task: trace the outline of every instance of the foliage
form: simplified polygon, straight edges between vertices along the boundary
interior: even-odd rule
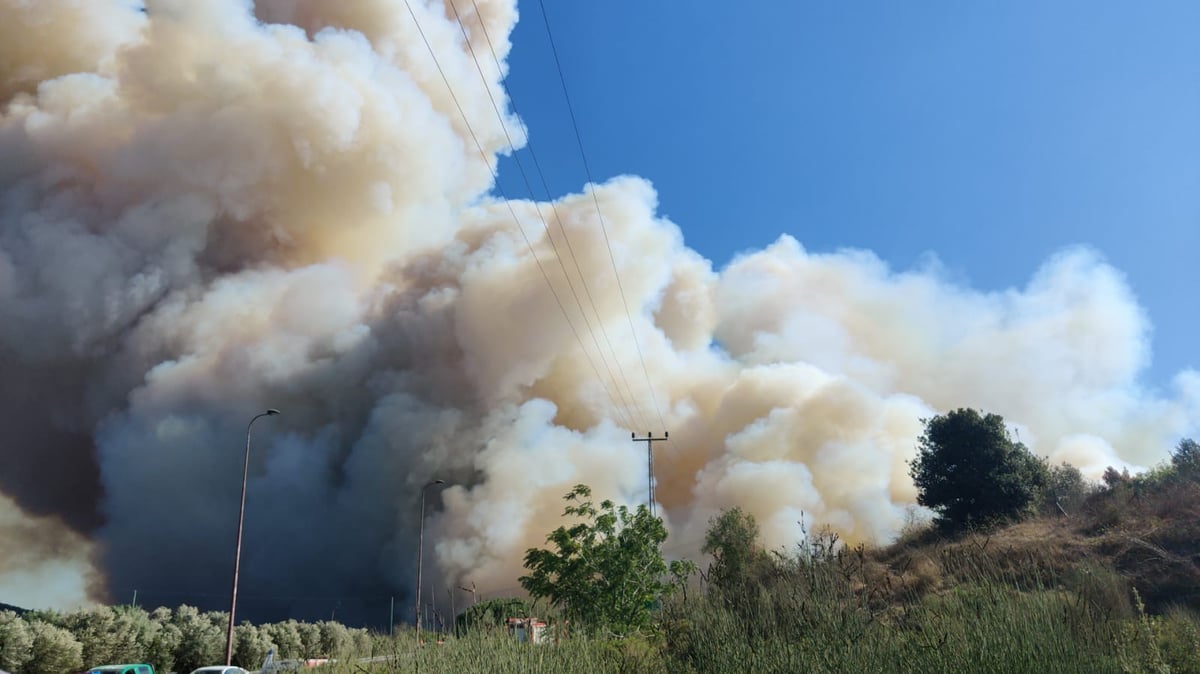
[[[668,536],[662,520],[652,516],[643,504],[633,513],[625,506],[617,507],[609,500],[603,501],[598,508],[592,504],[590,487],[580,484],[566,494],[564,516],[579,519],[575,525],[556,528],[547,538],[553,549],[529,548],[525,557],[525,567],[531,572],[518,580],[534,598],[548,598],[554,606],[563,609],[567,616],[593,629],[607,630],[616,634],[626,634],[651,626],[653,603],[680,587],[693,566],[686,562],[665,562],[660,546]]]
[[[918,502],[936,511],[938,524],[950,529],[992,524],[1026,515],[1047,479],[1045,466],[1022,444],[1012,440],[1000,416],[993,414],[982,415],[973,409],[959,409],[924,421],[925,429],[919,440],[917,457],[910,465],[910,473],[918,490]]]
[[[72,633],[82,646],[82,658],[85,663],[120,663],[141,661],[147,634],[151,632],[150,622],[144,612],[108,607],[98,607],[65,615],[61,624]]]
[[[34,620],[29,625],[32,642],[30,652],[30,658],[23,666],[15,669],[23,674],[62,674],[69,671],[76,671],[83,667],[82,646],[67,629],[39,620]]]
[[[1127,468],[1120,471],[1109,465],[1103,474],[1102,479],[1105,488],[1110,490],[1115,489],[1128,484],[1133,480]]]
[[[247,621],[244,621],[240,624],[236,625],[234,635],[233,664],[251,670],[256,669],[264,660],[271,646],[263,636],[260,629]]]
[[[1050,466],[1046,471],[1046,480],[1041,493],[1039,509],[1041,513],[1050,515],[1075,514],[1094,490],[1093,486],[1087,482],[1078,468],[1064,462],[1057,466]]]
[[[174,654],[176,670],[189,672],[194,669],[224,660],[226,635],[221,628],[216,616],[225,616],[226,621],[228,614],[212,614],[213,616],[202,614],[194,607],[184,605],[176,609],[172,617],[172,624],[179,630],[180,636],[179,644]]]
[[[1146,614],[1140,597],[1135,588],[1133,592],[1137,613],[1136,619],[1121,626],[1117,640],[1117,655],[1122,671],[1131,674],[1171,674],[1171,667],[1164,661],[1159,643],[1160,631],[1157,621]]]
[[[1174,674],[1200,674],[1200,617],[1195,613],[1175,607],[1164,616],[1156,616],[1151,618],[1158,622],[1157,634],[1162,658]]]
[[[350,630],[342,624],[332,621],[322,621],[317,624],[320,637],[318,651],[326,657],[333,657],[345,650],[351,641]]]
[[[276,647],[276,657],[280,659],[293,659],[301,656],[303,645],[297,622],[289,620],[263,626],[262,630],[265,638]]]
[[[33,640],[28,624],[16,613],[12,611],[0,611],[0,670],[10,671],[14,672],[31,659]]]
[[[1171,466],[1181,479],[1196,481],[1200,481],[1200,444],[1188,437],[1180,441],[1171,455]]]
[[[308,658],[318,657],[325,654],[320,652],[322,643],[320,627],[314,624],[301,622],[296,625],[301,641],[301,657]]]
[[[175,662],[175,653],[180,647],[183,637],[182,633],[176,625],[171,622],[172,614],[170,609],[160,607],[149,613],[148,617],[152,628],[143,647],[143,654],[141,658],[134,658],[135,661],[150,663],[154,667],[156,672],[163,672],[176,671]]]
[[[100,664],[149,662],[159,672],[184,672],[223,661],[228,612],[201,612],[194,607],[182,606],[174,610],[161,608],[148,612],[133,606],[93,607],[66,614],[51,611],[32,611],[22,615],[9,611],[0,611],[0,670],[16,672],[61,672]],[[282,623],[257,626],[244,622],[235,628],[233,663],[252,670],[261,664],[270,648],[275,648],[281,659],[335,655],[343,651],[370,653],[373,649],[372,637],[367,630],[350,628],[329,620],[313,624],[286,621]]]
[[[491,599],[472,606],[456,617],[456,634],[463,634],[470,629],[481,629],[485,630],[502,626],[508,617],[530,616],[532,612],[529,602],[519,598],[504,597]]]
[[[715,588],[728,594],[742,590],[746,583],[753,581],[758,572],[765,568],[769,561],[765,552],[758,545],[759,529],[754,517],[735,507],[724,511],[710,520],[702,551],[714,557],[707,574],[709,583]]]

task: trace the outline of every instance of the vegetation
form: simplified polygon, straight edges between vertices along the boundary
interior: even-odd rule
[[[1102,485],[1089,485],[1071,466],[1039,467],[1040,475],[1024,506],[999,518],[1005,526],[936,528],[908,533],[886,548],[848,547],[829,531],[807,532],[791,549],[764,551],[753,516],[734,508],[712,518],[703,547],[710,557],[701,586],[674,593],[686,568],[667,564],[661,557],[662,523],[640,508],[635,514],[606,502],[593,508],[586,486],[571,491],[565,515],[577,521],[550,534],[551,550],[530,551],[531,580],[540,570],[547,587],[565,597],[558,611],[509,598],[483,602],[460,615],[458,634],[418,646],[412,632],[375,637],[329,622],[238,626],[235,660],[254,667],[271,646],[284,658],[330,655],[338,660],[322,669],[332,674],[380,674],[398,672],[678,672],[783,671],[1200,673],[1200,448],[1184,439],[1165,463],[1139,476],[1109,469]],[[69,614],[0,612],[0,667],[15,672],[62,674],[98,660],[149,660],[161,671],[188,672],[192,661],[219,662],[223,615],[184,607],[152,611],[117,606]],[[533,646],[513,640],[502,619],[532,612],[551,621],[552,646]],[[612,594],[637,597],[641,603],[615,611]],[[971,525],[989,521],[987,513],[960,510]],[[976,414],[994,441],[996,423]],[[621,564],[642,565],[643,575],[621,570]],[[588,583],[606,588],[604,593],[585,592]],[[983,497],[972,504],[990,507],[995,501]]]
[[[131,606],[94,608],[65,614],[49,611],[28,612],[23,616],[11,611],[0,611],[0,670],[27,674],[62,674],[101,664],[148,662],[159,672],[189,672],[197,668],[224,661],[228,614],[219,612],[203,613],[188,605],[173,609],[159,608],[149,612]],[[328,657],[345,653],[370,653],[375,642],[366,630],[349,628],[334,622],[306,623],[287,621],[259,626],[243,623],[235,627],[234,664],[252,670],[257,669],[272,647],[281,659]]]
[[[702,552],[711,556],[713,560],[706,575],[708,582],[713,589],[726,595],[731,596],[744,591],[747,585],[761,578],[771,567],[770,559],[758,542],[759,529],[754,517],[735,507],[724,511],[710,521]]]
[[[983,526],[1014,519],[1026,514],[1048,481],[1047,469],[1024,445],[1012,439],[1004,425],[1003,417],[993,414],[983,415],[972,409],[960,409],[925,420],[925,430],[919,440],[917,457],[910,466],[910,473],[918,490],[918,503],[936,511],[938,523],[948,529],[961,529],[973,526]]]
[[[589,488],[581,483],[563,497],[568,503],[563,516],[579,520],[575,525],[556,528],[547,538],[553,549],[529,549],[524,562],[530,573],[518,579],[523,587],[533,598],[546,598],[569,618],[591,629],[604,630],[617,635],[625,635],[651,625],[653,604],[682,586],[692,566],[679,560],[667,564],[660,549],[668,534],[661,520],[652,516],[644,505],[631,513],[625,505],[617,508],[612,501],[604,500],[598,508],[593,505]]]
[[[518,598],[504,597],[490,600],[472,606],[456,617],[456,634],[463,635],[469,630],[478,629],[488,630],[501,627],[508,617],[527,617],[532,615],[532,608],[529,602]]]

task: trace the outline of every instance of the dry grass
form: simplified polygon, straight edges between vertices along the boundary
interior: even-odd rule
[[[1074,586],[1082,569],[1101,569],[1114,573],[1138,590],[1150,612],[1163,612],[1176,605],[1200,610],[1200,483],[1181,481],[1163,481],[1159,483],[1127,485],[1093,494],[1076,513],[1066,516],[1035,518],[990,531],[945,537],[932,528],[909,532],[893,545],[869,552],[868,573],[875,584],[889,587],[892,602],[909,602],[946,591],[981,573],[993,578],[1007,579],[1017,586],[1051,589]]]

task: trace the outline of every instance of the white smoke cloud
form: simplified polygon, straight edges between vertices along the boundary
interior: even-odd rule
[[[835,527],[849,541],[883,541],[896,532],[916,494],[906,473],[923,417],[961,405],[1002,413],[1038,452],[1098,472],[1108,465],[1149,466],[1200,419],[1200,374],[1182,372],[1168,394],[1138,384],[1149,356],[1149,323],[1121,274],[1088,250],[1068,250],[1046,262],[1025,287],[983,294],[946,279],[935,266],[897,273],[867,251],[814,254],[787,236],[718,270],[684,244],[680,228],[656,215],[656,193],[645,180],[623,176],[545,204],[488,197],[497,155],[525,142],[520,120],[496,117],[488,91],[504,107],[504,64],[491,61],[483,27],[503,59],[517,14],[513,0],[461,1],[456,9],[481,59],[482,80],[449,4],[412,2],[381,0],[347,3],[264,0],[94,2],[0,0],[0,395],[0,417],[6,429],[0,488],[33,517],[56,516],[95,541],[95,562],[114,594],[138,587],[150,601],[220,604],[228,579],[246,421],[265,406],[285,411],[255,425],[243,566],[243,615],[324,614],[331,601],[359,602],[339,617],[382,620],[388,595],[412,589],[420,487],[436,476],[452,484],[431,494],[426,530],[432,577],[494,592],[515,587],[523,554],[559,522],[562,493],[585,481],[601,496],[635,504],[646,497],[645,448],[629,441],[629,432],[659,431],[657,401],[673,441],[657,449],[657,489],[678,554],[696,553],[709,516],[736,504],[758,516],[770,546],[795,542],[801,522]],[[631,313],[626,316],[592,194],[602,209]],[[69,547],[62,558],[79,561],[93,548]]]

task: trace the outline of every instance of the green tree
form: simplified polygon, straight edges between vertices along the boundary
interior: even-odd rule
[[[0,670],[16,672],[31,658],[31,651],[33,644],[33,638],[29,626],[23,618],[14,611],[0,611]]]
[[[586,627],[624,635],[648,626],[652,618],[652,606],[660,597],[670,594],[681,585],[694,567],[688,562],[665,562],[660,546],[668,536],[662,520],[652,516],[644,504],[632,512],[625,506],[617,507],[607,499],[597,508],[592,504],[590,488],[580,483],[563,497],[568,503],[563,516],[579,519],[575,525],[558,527],[547,538],[553,549],[530,548],[525,555],[525,567],[531,572],[518,580],[534,598],[545,598]]]
[[[172,624],[178,629],[180,636],[174,656],[176,670],[186,672],[224,660],[226,634],[213,614],[201,614],[196,608],[184,605],[177,608],[172,617]]]
[[[235,626],[234,641],[233,663],[244,668],[252,671],[258,668],[265,658],[269,648],[267,641],[260,632],[259,628],[247,621]]]
[[[149,640],[151,627],[147,615],[140,609],[129,607],[117,608],[102,606],[70,613],[64,616],[62,626],[69,630],[81,644],[83,661],[89,663],[111,663],[142,662],[145,658],[145,646]]]
[[[1178,476],[1186,480],[1200,481],[1200,444],[1188,437],[1179,442],[1176,448],[1172,453],[1171,458],[1172,467]]]
[[[761,572],[769,561],[764,551],[758,545],[759,528],[754,517],[735,507],[724,511],[710,520],[702,552],[713,556],[713,561],[709,568],[708,582],[719,591],[729,593],[741,590]]]
[[[456,633],[461,634],[473,629],[486,630],[503,625],[505,620],[510,617],[525,617],[531,615],[531,608],[528,602],[523,599],[510,597],[501,597],[484,601],[470,607],[461,613],[456,619]]]
[[[306,658],[313,658],[321,656],[321,629],[315,624],[304,622],[298,622],[296,628],[301,638],[301,657]]]
[[[369,631],[365,629],[351,629],[350,634],[351,641],[349,646],[353,652],[363,656],[368,656],[373,655],[373,647],[374,641]]]
[[[340,623],[332,621],[322,621],[318,624],[320,632],[320,644],[319,649],[322,655],[333,657],[347,649],[351,644],[350,630]]]
[[[29,661],[14,670],[25,674],[63,674],[70,671],[76,671],[83,667],[82,646],[68,630],[40,620],[35,620],[30,623],[30,632],[32,639]]]
[[[154,666],[156,672],[166,672],[175,671],[175,653],[179,649],[182,638],[182,634],[178,627],[172,622],[172,613],[170,609],[160,606],[149,614],[151,630],[146,642],[144,660]]]
[[[293,620],[285,621],[261,626],[260,630],[263,635],[276,650],[276,659],[293,659],[301,656],[303,645],[297,622]]]
[[[917,458],[910,463],[910,473],[918,490],[918,503],[936,511],[938,524],[951,529],[988,524],[1025,515],[1047,481],[1047,468],[1023,444],[1012,439],[1004,425],[1003,417],[993,414],[982,415],[973,409],[959,409],[924,421],[925,429],[919,440]]]
[[[1040,509],[1044,513],[1054,515],[1064,512],[1068,514],[1075,514],[1086,498],[1095,490],[1083,476],[1078,468],[1064,462],[1057,466],[1050,466],[1045,473],[1045,483],[1042,491]]]

